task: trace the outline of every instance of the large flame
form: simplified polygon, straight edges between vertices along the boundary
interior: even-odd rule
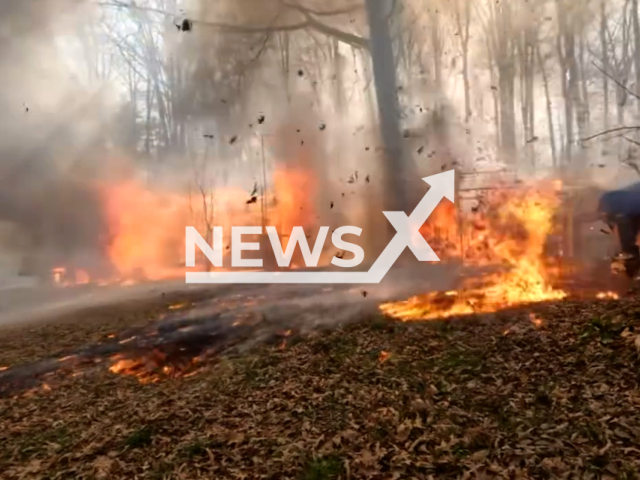
[[[123,184],[108,185],[103,188],[103,196],[111,237],[108,248],[108,257],[122,279],[132,279],[136,277],[152,280],[174,276],[181,271],[178,268],[182,256],[178,254],[182,245],[179,240],[189,218],[190,206],[188,197],[166,192],[157,192],[146,188],[138,182],[129,181]]]
[[[274,201],[274,209],[270,219],[283,235],[289,235],[295,226],[310,227],[316,220],[315,199],[317,194],[316,187],[311,174],[304,169],[291,167],[287,169],[279,169],[274,172],[273,181],[276,194]],[[282,242],[285,248],[288,240]]]
[[[488,193],[478,211],[460,217],[452,208],[451,204],[439,207],[421,231],[443,257],[462,257],[467,265],[486,266],[490,265],[498,267],[499,271],[490,273],[465,281],[460,290],[444,294],[432,293],[415,297],[405,301],[382,304],[380,308],[385,314],[405,320],[440,318],[463,314],[492,312],[517,305],[565,298],[566,293],[551,286],[556,272],[545,260],[545,247],[554,225],[554,216],[560,203],[556,185],[544,183],[516,189],[499,188]]]
[[[106,256],[115,273],[109,278],[89,278],[86,271],[76,271],[75,278],[69,278],[67,266],[56,267],[51,273],[54,285],[62,286],[93,282],[101,285],[113,283],[129,284],[145,280],[159,280],[182,277],[186,271],[184,259],[185,245],[185,227],[194,225],[203,236],[210,235],[212,226],[223,226],[225,242],[223,249],[225,255],[229,255],[228,241],[232,226],[270,225],[277,226],[284,248],[288,242],[288,236],[294,226],[302,226],[306,229],[316,224],[315,201],[316,189],[312,174],[304,169],[278,166],[274,172],[272,182],[273,187],[263,198],[261,190],[253,196],[247,191],[239,188],[221,187],[206,191],[198,189],[191,192],[169,191],[149,186],[138,180],[133,180],[106,182],[96,186],[108,224],[109,237],[106,242]],[[294,258],[292,268],[299,266]]]

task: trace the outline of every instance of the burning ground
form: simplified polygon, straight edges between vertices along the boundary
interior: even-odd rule
[[[640,303],[635,298],[621,300],[563,301],[481,316],[453,317],[443,321],[403,322],[375,314],[333,329],[298,334],[294,331],[278,331],[246,349],[227,350],[225,355],[203,355],[187,374],[146,382],[115,368],[72,368],[73,375],[51,377],[46,385],[2,398],[2,478],[212,478],[523,478],[635,478],[640,467],[638,405],[639,401],[637,331],[640,326]],[[29,343],[29,332],[24,332],[23,344]]]
[[[562,204],[556,184],[538,183],[515,190],[496,189],[460,219],[443,203],[422,232],[448,263],[392,270],[383,283],[377,287],[235,286],[162,296],[149,304],[81,312],[64,321],[7,331],[1,340],[0,405],[2,412],[2,470],[7,478],[71,477],[76,478],[424,478],[603,478],[636,478],[640,457],[637,445],[640,426],[634,412],[640,397],[637,381],[640,305],[636,297],[622,298],[587,281],[580,287],[551,246]]]

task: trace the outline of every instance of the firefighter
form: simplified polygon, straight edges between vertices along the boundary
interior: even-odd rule
[[[598,212],[601,217],[608,225],[610,229],[616,231],[620,247],[620,252],[613,260],[613,269],[622,269],[630,279],[636,279],[640,270],[640,250],[636,242],[640,229],[640,182],[625,188],[606,192],[600,198]]]

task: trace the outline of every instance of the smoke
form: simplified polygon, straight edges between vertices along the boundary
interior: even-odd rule
[[[100,126],[96,121],[101,117],[95,113],[103,107],[100,96],[83,90],[66,62],[59,43],[62,34],[75,33],[79,24],[73,19],[80,14],[76,2],[61,0],[27,0],[22,2],[3,2],[0,8],[0,69],[3,85],[0,93],[0,221],[11,224],[24,240],[21,251],[32,250],[31,270],[46,271],[57,261],[73,262],[73,256],[95,257],[106,235],[105,223],[102,217],[99,200],[86,181],[81,166],[97,159],[94,148]]]
[[[143,173],[149,185],[183,193],[195,181],[201,192],[229,187],[250,191],[265,180],[274,203],[283,195],[273,177],[278,170],[301,170],[309,180],[309,188],[298,186],[301,202],[297,216],[305,227],[361,225],[367,258],[374,258],[382,236],[377,233],[389,224],[382,214],[381,193],[384,187],[383,151],[377,125],[376,102],[368,51],[354,50],[345,37],[315,44],[313,28],[276,32],[257,27],[294,24],[305,21],[304,11],[265,1],[217,2],[191,2],[196,8],[183,13],[194,20],[192,30],[179,29],[178,2],[144,2],[125,8],[98,7],[71,0],[29,0],[0,7],[0,67],[5,87],[0,94],[0,224],[10,224],[20,242],[20,254],[29,253],[28,272],[42,274],[57,266],[86,270],[92,278],[108,277],[113,267],[106,255],[113,237],[112,212],[105,212],[104,189],[98,188],[105,178],[140,178]],[[360,31],[363,16],[355,24],[348,14],[321,20],[338,29]],[[120,58],[109,67],[118,73],[100,77],[95,55]],[[108,12],[107,20],[124,31],[100,27],[100,13]],[[335,10],[348,4],[337,0],[322,7]],[[427,187],[416,177],[416,200]],[[247,207],[242,201],[237,207],[244,212],[261,207],[257,203]],[[420,119],[419,131],[429,130],[428,120]],[[441,171],[435,160],[427,173]],[[100,29],[109,31],[107,37],[94,34]],[[166,14],[148,7],[166,7]],[[130,167],[123,175],[121,162]],[[430,141],[426,154],[437,144]],[[0,238],[8,246],[11,238]],[[244,26],[236,29],[219,25]]]

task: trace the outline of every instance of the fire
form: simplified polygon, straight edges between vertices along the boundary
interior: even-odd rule
[[[147,354],[135,357],[126,357],[120,354],[116,355],[112,358],[113,364],[108,368],[111,373],[136,377],[140,383],[144,384],[155,383],[160,381],[165,378],[172,378],[190,376],[196,373],[195,367],[200,363],[200,357],[195,357],[178,361],[169,359],[166,354],[158,350],[154,350]]]
[[[277,169],[274,174],[273,183],[276,194],[274,211],[272,220],[284,235],[289,234],[294,226],[307,226],[311,220],[316,218],[314,202],[316,193],[315,186],[312,180],[313,176],[302,168],[291,167],[287,169]],[[286,248],[284,240],[282,245]]]
[[[500,269],[475,279],[466,280],[457,294],[430,293],[412,298],[406,301],[382,304],[380,308],[383,313],[404,320],[443,318],[464,314],[493,312],[501,309],[518,305],[566,298],[566,293],[553,287],[554,272],[552,267],[545,261],[545,246],[554,226],[554,216],[560,202],[555,184],[538,184],[517,190],[507,189],[495,189],[484,200],[485,208],[460,217],[448,206],[437,209],[433,221],[429,221],[422,230],[427,240],[432,241],[435,249],[441,248],[441,258],[461,258],[469,265],[486,266],[490,265]]]
[[[203,236],[208,235],[214,225],[223,227],[225,234],[223,250],[229,256],[228,240],[232,226],[273,225],[278,228],[285,248],[293,226],[310,227],[316,221],[315,204],[317,192],[312,173],[303,168],[278,166],[274,171],[272,181],[273,189],[262,198],[262,192],[258,192],[258,201],[248,201],[249,192],[239,188],[225,187],[214,188],[210,192],[194,191],[170,191],[149,186],[138,180],[104,182],[95,186],[101,200],[108,226],[109,237],[105,242],[105,254],[114,271],[111,278],[91,278],[87,271],[75,270],[73,276],[68,273],[73,271],[65,266],[55,267],[51,272],[54,283],[59,286],[90,283],[105,285],[116,283],[120,285],[130,285],[143,281],[179,278],[187,271],[184,265],[184,234],[186,226],[195,226]],[[292,268],[299,266],[293,259]]]
[[[90,278],[89,274],[85,271],[81,269],[75,269],[75,270],[72,276],[65,267],[56,267],[51,270],[52,278],[54,285],[58,286],[81,285],[86,284],[90,282]]]
[[[312,233],[308,229],[313,226],[317,217],[315,205],[315,200],[317,193],[316,186],[313,180],[313,175],[301,167],[278,168],[274,173],[273,179],[275,195],[273,209],[269,213],[269,222],[277,227],[281,236],[282,247],[286,250],[293,227],[302,226],[308,234]],[[290,265],[290,269],[296,269],[304,266],[297,250]],[[315,238],[312,234],[308,239],[312,249]]]
[[[617,300],[620,298],[618,293],[613,292],[609,291],[607,292],[601,292],[597,294],[597,299],[608,299]]]
[[[57,267],[53,269],[52,270],[52,275],[54,284],[58,285],[62,285],[64,282],[64,278],[66,271],[67,270],[63,267]]]

